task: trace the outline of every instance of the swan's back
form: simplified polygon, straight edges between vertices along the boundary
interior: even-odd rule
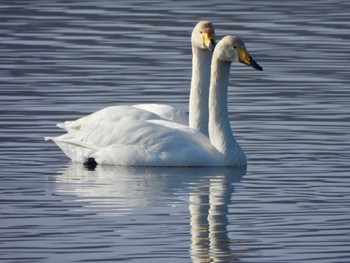
[[[188,124],[188,117],[187,113],[172,106],[163,104],[137,104],[132,106],[128,105],[114,106],[107,107],[88,115],[78,119],[74,121],[67,121],[63,123],[58,124],[57,126],[66,130],[81,130],[87,127],[97,126],[102,125],[106,123],[114,123],[124,119],[133,120],[153,120],[162,119],[186,125]]]
[[[157,115],[162,119],[173,122],[185,125],[189,126],[188,125],[188,118],[189,118],[188,114],[184,111],[180,109],[174,107],[170,105],[164,104],[135,104],[137,105],[133,105],[133,107],[147,111],[153,113]]]

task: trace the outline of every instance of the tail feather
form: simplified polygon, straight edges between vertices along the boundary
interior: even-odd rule
[[[75,162],[79,162],[83,163],[90,158],[93,153],[97,151],[97,149],[90,144],[80,141],[72,139],[66,139],[58,137],[45,137],[45,140],[51,140],[55,142],[61,149],[71,160]]]
[[[56,126],[67,131],[72,130],[77,130],[81,129],[81,128],[80,124],[75,124],[75,122],[73,121],[64,121],[66,122],[56,124]]]
[[[62,129],[66,129],[65,130],[67,129],[67,125],[66,122],[62,122],[64,123],[60,123],[56,124],[56,126]]]

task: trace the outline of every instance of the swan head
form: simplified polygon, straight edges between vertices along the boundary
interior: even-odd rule
[[[213,51],[215,46],[215,33],[213,24],[209,21],[201,21],[196,24],[192,32],[191,42],[192,40],[192,46],[200,49]]]
[[[245,46],[244,42],[239,38],[235,36],[225,36],[224,38],[220,40],[216,47],[214,51],[214,57],[222,61],[230,62],[239,62],[252,67],[257,70],[262,71],[263,69],[250,55]]]

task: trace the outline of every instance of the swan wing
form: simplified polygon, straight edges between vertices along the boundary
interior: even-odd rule
[[[188,121],[189,117],[187,113],[185,111],[170,105],[162,104],[137,104],[132,106],[136,108],[145,110],[155,114],[159,116],[161,119],[181,124],[189,126],[188,125]]]
[[[104,123],[112,123],[117,122],[123,119],[136,120],[143,120],[162,119],[186,125],[188,125],[188,117],[187,113],[181,110],[169,105],[161,104],[138,104],[131,106],[110,106],[78,119],[74,121],[66,121],[62,123],[57,124],[58,127],[67,130],[79,130],[87,128],[85,127],[98,126]]]

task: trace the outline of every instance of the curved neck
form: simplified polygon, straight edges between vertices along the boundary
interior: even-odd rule
[[[211,143],[223,154],[225,163],[231,165],[246,165],[246,157],[240,146],[236,141],[232,133],[228,112],[227,101],[227,93],[231,63],[222,61],[214,57],[212,62],[211,69],[210,95],[209,100],[209,135]]]
[[[192,47],[192,75],[190,96],[189,109],[189,125],[190,127],[198,130],[204,134],[208,136],[208,126],[209,112],[208,105],[209,95],[210,73],[211,60],[212,56],[212,52],[208,50],[204,50],[196,47]]]

